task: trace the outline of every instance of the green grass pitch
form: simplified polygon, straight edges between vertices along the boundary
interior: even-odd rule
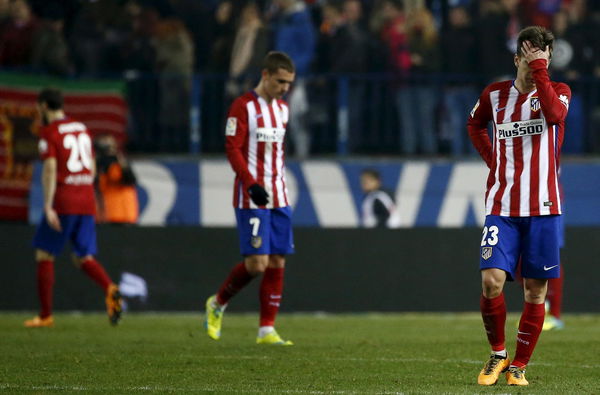
[[[281,335],[294,341],[294,347],[260,346],[255,345],[257,314],[225,314],[223,336],[219,342],[209,339],[203,331],[201,314],[128,314],[118,327],[110,327],[105,316],[100,314],[59,314],[55,316],[55,327],[50,329],[25,329],[20,326],[30,314],[0,313],[0,392],[13,393],[136,393],[145,392],[168,393],[400,394],[485,394],[489,393],[536,394],[600,394],[600,315],[569,315],[565,316],[566,328],[562,331],[543,333],[527,372],[530,386],[526,388],[508,387],[503,376],[495,387],[479,387],[475,378],[489,353],[479,314],[367,314],[345,315],[283,314],[278,318],[278,329]],[[513,354],[516,315],[510,315],[507,324],[508,351]]]

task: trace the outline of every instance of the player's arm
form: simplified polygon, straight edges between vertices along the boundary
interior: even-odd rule
[[[373,203],[373,210],[376,220],[376,226],[382,228],[386,227],[388,220],[390,216],[390,212],[384,202],[378,198],[376,198]]]
[[[525,41],[522,46],[521,51],[527,62],[532,74],[536,87],[542,111],[547,122],[552,125],[562,122],[566,119],[571,93],[570,88],[565,84],[557,84],[555,88],[550,80],[547,68],[550,57],[550,51],[548,47],[541,49],[533,46],[529,41]]]
[[[246,141],[248,134],[248,114],[246,109],[238,99],[232,105],[227,119],[226,132],[226,152],[229,163],[236,174],[242,181],[244,187],[249,193],[254,203],[260,206],[268,203],[268,194],[252,175],[248,168],[248,164],[242,152],[243,147]]]
[[[489,97],[489,90],[487,87],[482,93],[478,101],[472,110],[467,123],[467,128],[470,140],[488,167],[491,168],[493,160],[493,148],[488,133],[488,124],[492,119],[491,103]]]
[[[54,198],[56,190],[57,170],[57,161],[55,157],[50,157],[43,160],[42,177],[42,181],[44,204],[44,212],[49,226],[55,230],[61,232],[61,227],[60,222],[57,214],[53,207]]]
[[[545,59],[537,59],[529,63],[536,86],[538,95],[540,101],[541,109],[547,122],[552,125],[562,122],[566,119],[569,104],[571,96],[571,90],[566,84],[562,83],[553,86],[548,73]]]

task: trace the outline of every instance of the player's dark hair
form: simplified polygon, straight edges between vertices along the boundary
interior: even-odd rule
[[[285,70],[291,73],[295,73],[295,67],[293,62],[291,58],[286,54],[282,52],[276,51],[271,51],[265,56],[263,63],[263,69],[265,69],[271,74],[276,73],[280,68]]]
[[[49,110],[59,110],[63,108],[63,97],[62,93],[59,89],[55,88],[44,88],[39,94],[37,99],[38,103],[45,103]]]
[[[369,176],[379,181],[381,181],[380,173],[376,170],[372,168],[368,168],[361,171],[361,176],[364,175]]]
[[[528,41],[535,47],[543,51],[545,50],[546,46],[548,46],[551,54],[552,54],[554,37],[553,33],[543,27],[539,26],[529,26],[520,31],[518,36],[517,43],[517,55],[522,56],[522,48],[523,42]]]

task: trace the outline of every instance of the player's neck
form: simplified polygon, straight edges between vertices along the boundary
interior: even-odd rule
[[[65,114],[63,110],[58,110],[56,111],[48,111],[46,115],[47,117],[48,122],[51,123],[57,120],[60,120],[65,118]]]
[[[268,103],[270,103],[273,99],[274,98],[269,95],[268,95],[262,83],[261,81],[255,89],[256,94],[262,98]]]
[[[522,94],[528,93],[534,91],[536,88],[535,84],[527,82],[524,78],[520,78],[518,76],[514,83],[516,89]]]

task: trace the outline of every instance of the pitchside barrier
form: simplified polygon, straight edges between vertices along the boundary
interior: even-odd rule
[[[481,230],[477,227],[451,228],[422,227],[407,229],[384,230],[296,227],[295,232],[297,254],[289,257],[282,308],[284,312],[322,311],[326,312],[403,311],[430,311],[445,312],[478,311],[480,291],[478,259]],[[99,258],[113,278],[121,283],[130,311],[164,310],[197,311],[200,316],[206,297],[216,290],[232,266],[240,260],[235,229],[189,226],[151,227],[99,225]],[[567,227],[563,259],[565,274],[564,312],[600,312],[600,288],[594,284],[594,279],[600,278],[600,266],[596,264],[600,251],[600,227]],[[36,269],[30,244],[35,228],[30,225],[5,224],[0,224],[1,243],[0,310],[34,310],[38,307],[35,275]],[[102,294],[96,285],[73,266],[65,251],[56,263],[55,306],[57,310],[100,310],[104,308]],[[228,311],[258,311],[258,280],[254,282],[231,302]],[[510,311],[520,311],[522,302],[522,292],[517,284],[509,284],[506,291]]]
[[[427,227],[453,228],[469,226],[482,227],[485,216],[484,197],[488,169],[479,158],[468,161],[431,160],[409,161],[377,160],[335,160],[287,161],[286,173],[289,200],[294,209],[294,224],[299,227],[355,228],[360,226],[360,211],[363,194],[360,188],[360,172],[367,167],[380,171],[383,186],[395,196],[402,228]],[[226,160],[173,159],[169,160],[135,160],[132,165],[138,181],[138,192],[141,209],[139,223],[143,226],[185,225],[198,225],[206,227],[234,227],[235,221],[232,203],[234,174]],[[561,166],[561,177],[565,198],[565,225],[570,226],[600,226],[600,211],[598,207],[600,192],[600,161],[562,161]],[[30,223],[37,223],[40,217],[42,204],[40,165],[34,167],[30,197],[29,212]]]

